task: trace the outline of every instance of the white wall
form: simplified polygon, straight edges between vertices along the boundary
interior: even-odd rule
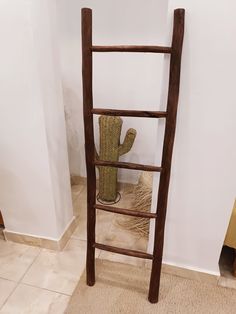
[[[171,25],[173,8],[182,7],[186,9],[186,27],[183,52],[181,82],[178,119],[168,209],[164,260],[168,263],[215,273],[218,273],[218,261],[236,194],[236,152],[235,143],[236,125],[235,121],[236,111],[235,77],[236,65],[235,57],[236,53],[236,44],[235,40],[236,26],[235,14],[236,6],[235,1],[191,1],[169,0],[169,8],[168,21]]]
[[[72,174],[86,176],[85,168],[82,108],[81,55],[81,7],[89,7],[93,9],[93,35],[95,44],[153,44],[162,42],[163,34],[162,29],[167,17],[163,14],[167,9],[167,2],[163,0],[147,1],[142,0],[116,1],[105,0],[97,1],[58,0],[58,13],[60,21],[61,45],[61,58],[64,98],[67,116],[67,126],[69,142],[69,148],[70,170]],[[108,108],[127,108],[151,110],[158,110],[159,104],[163,56],[147,54],[112,54],[94,54],[94,106]],[[124,118],[122,138],[129,127],[137,128],[137,137],[131,151],[122,157],[122,160],[150,164],[154,162],[156,136],[157,120]],[[121,169],[121,181],[136,181],[138,173]],[[96,131],[98,140],[98,129]],[[94,122],[97,128],[97,121]]]
[[[236,44],[234,38],[236,33],[235,4],[232,0],[222,1],[189,1],[185,0],[153,1],[94,1],[58,0],[58,10],[60,21],[61,43],[61,57],[64,97],[67,112],[70,147],[70,169],[73,174],[85,175],[84,158],[84,147],[82,114],[80,24],[80,8],[85,6],[92,7],[94,12],[94,43],[101,44],[163,43],[169,44],[172,31],[173,8],[186,7],[186,28],[184,44],[178,119],[169,200],[164,257],[164,261],[168,263],[218,274],[218,261],[235,196],[236,158],[235,142],[236,126],[235,120],[236,108],[236,97],[234,91],[234,83]],[[151,109],[162,108],[166,102],[167,77],[165,74],[167,59],[163,67],[162,57],[137,55],[104,54],[96,56],[94,61],[94,84],[95,106],[122,108],[144,108]],[[129,119],[125,127],[129,125],[137,128],[138,136],[132,151],[124,158],[129,161],[152,163],[155,155],[156,164],[161,160],[156,151],[160,147],[162,127],[156,133],[157,126],[155,122]],[[128,175],[121,178],[126,181],[134,180],[127,170]],[[157,203],[154,197],[153,204]]]
[[[56,217],[59,230],[64,231],[66,221],[67,225],[73,216],[70,181],[67,144],[65,124],[65,117],[61,79],[60,58],[58,33],[57,8],[55,0],[36,0],[32,8],[32,21],[35,40],[35,53],[37,58],[39,74],[40,78],[45,118],[47,141],[48,152],[53,192],[55,204]]]
[[[60,92],[60,85],[57,71],[56,50],[51,40],[53,35],[53,27],[49,25],[48,17],[52,12],[52,7],[48,6],[49,2],[45,0],[36,0],[32,2],[24,0],[2,0],[0,4],[0,34],[1,40],[0,79],[1,83],[0,92],[1,105],[0,126],[0,175],[1,179],[0,200],[0,207],[3,214],[6,230],[15,232],[50,238],[58,239],[72,218],[72,209],[70,192],[68,164],[66,154],[65,127],[63,119],[63,113],[62,98]],[[48,26],[43,28],[42,22]]]

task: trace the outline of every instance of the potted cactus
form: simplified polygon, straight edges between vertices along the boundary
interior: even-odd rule
[[[131,128],[127,132],[125,136],[124,142],[120,145],[120,138],[123,120],[119,117],[113,116],[100,116],[99,119],[100,143],[98,159],[106,161],[118,161],[120,156],[125,154],[130,151],[134,142],[136,135],[136,130]],[[107,202],[115,202],[116,200],[118,191],[117,186],[117,177],[118,169],[113,167],[99,167],[99,200]]]

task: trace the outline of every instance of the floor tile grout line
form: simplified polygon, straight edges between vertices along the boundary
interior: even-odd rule
[[[22,281],[25,276],[31,267],[34,263],[41,253],[43,249],[39,249],[39,253],[35,256],[33,260],[27,268],[26,270],[19,280],[18,283],[22,283]]]
[[[81,192],[77,195],[75,195],[77,196],[73,198],[73,195],[72,198],[72,203],[73,203],[77,201],[81,193]]]
[[[45,289],[45,290],[54,292],[60,294],[62,294],[68,296],[70,295],[66,294],[53,290],[32,285],[22,282],[31,267],[34,263],[37,258],[38,258],[42,251],[42,249],[40,249],[39,253],[35,256],[32,262],[26,270],[20,279],[16,282],[16,286],[14,290],[16,289],[19,284],[22,284],[30,286],[41,289]],[[70,237],[70,240],[74,240],[80,242],[82,241],[82,243],[86,244],[86,239],[74,236],[73,237],[73,233]],[[111,230],[112,226],[114,223],[114,217],[111,218],[109,225],[109,231]],[[84,190],[84,188],[83,187],[78,195],[77,194],[76,200],[83,194]],[[96,258],[100,258],[101,256],[102,251],[100,249]]]
[[[83,185],[81,190],[75,198],[73,200],[73,194],[74,194],[72,190],[71,189],[72,193],[72,197],[73,201],[76,201],[78,198],[82,193],[86,186],[84,185]]]
[[[71,241],[72,240],[78,242],[76,241],[81,242],[83,242],[83,244],[87,245],[87,241],[86,240],[82,240],[77,238],[74,238],[71,236],[68,241],[67,243],[63,249],[64,250],[58,251],[60,252],[64,252],[65,248],[66,250],[67,245],[69,245],[69,241]]]
[[[4,277],[0,276],[0,280],[3,280],[8,281],[14,283],[18,283],[18,282]]]
[[[40,249],[38,253],[33,259],[32,263],[28,266],[24,273],[18,281],[13,281],[16,285],[13,290],[9,295],[5,301],[2,306],[4,306],[10,297],[15,291],[19,285],[24,285],[39,289],[45,290],[51,292],[67,296],[72,296],[69,294],[60,292],[53,290],[48,289],[37,286],[23,282],[24,279],[26,275],[29,271],[32,266],[40,255],[42,253],[43,249]],[[81,242],[85,244],[87,243],[86,239],[82,238],[74,237],[73,234],[70,236],[70,240],[74,240],[79,242],[83,241]],[[83,187],[75,199],[77,201],[79,197],[81,197],[85,191],[85,190]],[[113,216],[109,224],[109,232],[111,229],[113,224],[114,218]],[[101,258],[102,252],[100,249],[96,258],[96,259]],[[78,280],[80,280],[81,276],[80,274],[80,276]],[[8,280],[8,279],[3,278],[3,279]],[[85,269],[85,265],[84,263],[84,267]]]
[[[2,278],[0,277],[2,279],[7,280],[11,282],[15,283],[15,287],[14,288],[3,303],[0,307],[0,311],[3,308],[9,299],[13,294],[19,286],[19,285],[23,285],[38,289],[41,289],[50,292],[56,293],[59,295],[63,295],[69,297],[71,297],[73,292],[73,290],[71,294],[68,294],[49,289],[36,286],[22,282],[23,279],[33,264],[39,256],[41,254],[42,250],[41,248],[39,252],[39,253],[35,256],[32,262],[27,268],[23,275],[21,277],[18,281],[14,281],[6,279],[7,278]],[[80,278],[79,279],[80,281]]]
[[[0,279],[5,280],[11,282],[15,284],[15,286],[12,291],[7,297],[6,299],[0,307],[0,311],[1,310],[9,298],[13,293],[16,289],[18,285],[18,282],[16,281],[11,280],[4,278],[0,277]]]
[[[7,302],[11,296],[15,291],[17,288],[19,284],[19,282],[15,282],[16,284],[14,288],[11,293],[10,293],[6,299],[3,303],[1,307],[0,308],[0,312],[1,310]]]
[[[14,282],[16,285],[12,291],[8,296],[0,308],[0,312],[1,310],[5,305],[11,296],[20,285],[23,285],[37,289],[43,290],[61,295],[71,298],[71,297],[73,293],[69,294],[64,293],[53,290],[48,289],[32,285],[21,282]]]
[[[9,299],[13,294],[21,282],[21,281],[32,265],[35,261],[36,259],[40,254],[42,249],[39,249],[39,251],[37,255],[33,258],[33,260],[27,268],[23,275],[21,276],[19,280],[13,282],[17,283],[16,284],[16,285],[12,291],[5,300],[0,308],[0,310],[2,309],[5,304],[6,304]]]
[[[59,294],[60,294],[71,297],[73,292],[73,290],[71,294],[66,294],[68,293],[61,292],[54,290],[48,289],[44,287],[42,287],[35,285],[27,283],[23,281],[22,281],[26,275],[29,270],[29,269],[33,264],[35,261],[39,256],[42,253],[43,249],[41,249],[39,253],[35,258],[34,260],[28,268],[22,277],[19,283],[18,281],[18,284],[20,284],[28,286],[39,289],[42,289],[47,291],[52,292]],[[87,242],[86,240],[82,240],[74,239],[70,237],[68,243],[71,239],[80,242],[82,242],[86,244]],[[86,263],[85,261],[84,265],[84,269],[85,269]],[[80,280],[80,278],[83,272],[82,272],[78,280]],[[64,250],[60,251],[58,252],[64,252],[62,251]],[[66,249],[66,246],[65,247]]]
[[[66,294],[68,293],[61,292],[54,290],[48,289],[44,287],[35,286],[35,285],[27,283],[22,282],[20,283],[19,284],[27,286],[38,289],[43,290],[50,292],[57,293],[57,294],[66,296],[71,297],[73,292],[70,294]]]

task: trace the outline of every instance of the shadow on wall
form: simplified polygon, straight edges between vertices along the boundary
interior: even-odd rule
[[[71,89],[66,86],[64,81],[62,85],[63,89],[64,109],[65,114],[66,128],[67,138],[68,152],[69,162],[70,174],[73,175],[78,174],[79,172],[81,160],[84,160],[84,151],[81,152],[79,148],[79,130],[82,127],[77,124],[81,123],[81,119],[78,115],[78,107],[82,108],[82,99],[79,99],[77,94]],[[78,125],[77,129],[74,125]],[[78,158],[74,158],[75,155]]]

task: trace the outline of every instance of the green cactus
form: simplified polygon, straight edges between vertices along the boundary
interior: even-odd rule
[[[98,159],[106,161],[118,161],[120,156],[130,151],[134,142],[136,135],[136,130],[131,128],[127,132],[123,144],[120,144],[120,138],[122,125],[123,121],[120,117],[110,116],[100,116],[99,119],[100,143],[100,148]],[[113,167],[99,167],[99,197],[102,201],[111,202],[115,201],[117,196],[117,175],[118,169]]]

